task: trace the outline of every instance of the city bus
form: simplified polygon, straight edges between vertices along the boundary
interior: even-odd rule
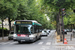
[[[37,39],[41,39],[42,29],[42,25],[36,21],[34,20],[15,20],[14,25],[14,32],[13,39],[14,41],[18,41],[18,43],[26,42],[30,41],[28,42],[33,42],[37,40]]]

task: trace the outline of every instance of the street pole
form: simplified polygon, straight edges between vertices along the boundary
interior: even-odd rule
[[[62,30],[63,38],[63,44],[64,42],[64,25],[63,18],[63,14],[62,16],[62,28],[63,32]]]
[[[61,27],[62,29],[61,24],[61,18],[59,18],[60,24],[60,41],[62,41],[62,34],[61,29],[62,31]]]
[[[64,37],[65,39],[64,34],[64,26],[63,17],[66,15],[64,10],[66,9],[64,8],[61,9],[62,13],[62,28],[63,40],[63,44],[64,42]]]
[[[59,9],[59,22],[60,28],[59,26],[60,32],[60,41],[62,41],[62,37],[61,26],[61,16],[60,15],[61,9]]]

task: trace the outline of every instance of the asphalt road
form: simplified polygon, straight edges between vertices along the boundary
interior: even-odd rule
[[[37,40],[37,41],[33,43],[32,43],[27,42],[29,43],[25,42],[27,43],[18,44],[18,42],[15,42],[11,40],[12,41],[2,42],[0,44],[0,50],[56,50],[54,43],[55,43],[55,31],[53,29],[47,37],[45,36],[40,39],[42,40]]]

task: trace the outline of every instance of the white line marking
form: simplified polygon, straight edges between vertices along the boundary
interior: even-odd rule
[[[51,48],[48,46],[42,46],[41,49],[43,50],[47,50]]]
[[[3,42],[1,43],[0,44],[2,45],[11,44],[18,43],[16,42]]]
[[[51,45],[51,42],[47,42],[46,45]]]
[[[43,42],[39,42],[38,44],[43,44]]]
[[[72,46],[67,46],[66,49],[74,49],[74,47]]]
[[[5,42],[0,42],[0,44],[4,43]]]
[[[14,44],[19,42],[11,42],[13,43],[9,43],[12,44]]]
[[[2,45],[8,44],[13,42],[3,42]]]

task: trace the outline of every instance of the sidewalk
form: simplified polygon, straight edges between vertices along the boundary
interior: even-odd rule
[[[67,32],[67,34],[65,34],[65,38],[67,39],[67,43],[69,44],[63,44],[63,42],[57,42],[57,38],[55,38],[55,45],[62,46],[75,46],[75,38],[73,37],[73,33],[71,32]],[[71,37],[71,33],[72,35],[72,40],[70,39]]]
[[[4,39],[3,41],[1,36],[0,38],[0,42],[3,42],[8,41],[8,36],[4,37]]]

